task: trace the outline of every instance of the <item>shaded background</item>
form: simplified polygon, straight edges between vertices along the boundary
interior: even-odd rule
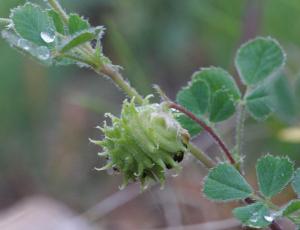
[[[3,212],[25,198],[37,195],[50,198],[62,203],[75,213],[94,225],[99,229],[101,225],[104,229],[150,229],[191,225],[231,218],[230,208],[235,204],[225,205],[216,205],[204,199],[200,193],[202,177],[207,173],[200,164],[194,163],[193,159],[187,157],[184,163],[184,169],[178,177],[170,177],[164,190],[155,187],[140,195],[135,185],[119,193],[118,186],[122,179],[118,176],[110,176],[102,172],[96,172],[93,168],[102,164],[96,154],[99,149],[88,143],[88,137],[100,138],[101,134],[93,127],[102,123],[104,113],[108,111],[118,115],[124,96],[111,83],[88,70],[78,68],[74,66],[46,68],[12,50],[4,41],[0,39],[0,208]],[[103,41],[105,53],[114,63],[125,67],[123,73],[139,91],[145,95],[152,92],[152,84],[160,84],[171,98],[175,97],[177,91],[189,80],[192,73],[201,67],[215,65],[227,69],[236,77],[233,61],[237,47],[245,41],[258,35],[274,37],[281,43],[288,55],[288,60],[286,74],[291,87],[290,92],[300,93],[297,88],[300,56],[300,0],[232,0],[228,1],[214,0],[153,0],[149,1],[131,0],[61,0],[64,7],[78,12],[88,17],[93,25],[106,25],[107,33]],[[247,141],[245,147],[249,180],[255,183],[253,170],[255,157],[270,152],[277,154],[287,154],[296,162],[300,160],[300,142],[290,143],[279,139],[277,134],[288,126],[297,127],[299,116],[297,110],[297,96],[291,104],[288,99],[293,96],[284,94],[282,98],[282,109],[276,115],[259,124],[249,119],[246,131]],[[196,140],[202,148],[215,155],[218,151],[209,137],[203,134]],[[26,1],[8,0],[1,0],[0,17],[7,17],[10,9]],[[221,130],[231,147],[233,142],[234,118],[221,126]],[[280,203],[294,195],[287,189],[278,201]],[[220,229],[227,229],[224,223]],[[215,226],[206,229],[217,229]]]

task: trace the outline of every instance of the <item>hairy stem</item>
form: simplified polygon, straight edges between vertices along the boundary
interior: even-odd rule
[[[181,106],[173,102],[171,102],[170,104],[169,102],[169,107],[177,110],[183,113],[189,117],[201,126],[204,130],[208,132],[216,142],[222,150],[227,158],[231,164],[235,165],[236,163],[236,162],[232,156],[231,152],[229,150],[226,145],[221,139],[214,131],[211,127],[210,127],[204,122],[197,117],[192,113]]]
[[[61,16],[65,24],[69,23],[68,22],[68,18],[69,18],[67,14],[63,9],[62,7],[57,0],[47,0],[48,4]]]
[[[188,148],[191,154],[196,158],[201,161],[201,163],[209,169],[215,167],[215,162],[204,153],[197,147],[194,144],[190,143],[188,144]]]
[[[129,96],[132,98],[134,97],[137,103],[139,104],[143,104],[144,101],[142,96],[132,87],[131,88],[130,84],[126,81],[124,79],[117,69],[111,65],[107,64],[102,66],[98,69],[95,69],[95,71],[99,74],[103,74],[107,76],[114,81],[115,84],[121,89]]]
[[[238,155],[241,156],[242,154],[243,141],[244,129],[244,125],[246,117],[245,105],[242,103],[240,103],[238,109],[237,118],[236,135],[236,150]]]
[[[7,26],[11,24],[12,22],[12,20],[10,19],[4,18],[0,18],[0,27]]]

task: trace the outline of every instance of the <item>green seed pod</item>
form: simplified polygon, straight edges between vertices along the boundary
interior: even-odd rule
[[[104,139],[100,141],[91,141],[103,148],[103,152],[98,155],[105,156],[109,163],[98,170],[103,170],[112,169],[123,174],[124,178],[123,188],[130,182],[140,181],[143,189],[151,180],[158,181],[163,185],[165,180],[165,176],[167,169],[180,169],[179,162],[183,159],[187,144],[189,140],[189,135],[187,131],[181,127],[179,123],[174,119],[170,109],[162,104],[149,104],[146,99],[144,105],[137,107],[132,99],[129,103],[126,99],[123,104],[122,110],[120,118],[114,116],[110,114],[105,115],[111,118],[112,123],[111,127],[104,122],[104,127],[98,127],[104,134]]]

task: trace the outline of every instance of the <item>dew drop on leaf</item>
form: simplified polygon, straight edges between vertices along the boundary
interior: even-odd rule
[[[271,215],[267,216],[264,216],[264,219],[269,222],[272,222],[274,219],[275,218]]]
[[[252,223],[256,223],[258,221],[258,217],[259,217],[258,213],[254,213],[249,221]]]
[[[36,51],[36,56],[41,60],[48,60],[50,57],[50,50],[46,47],[44,46],[40,46],[42,47],[38,47]]]
[[[27,40],[23,39],[19,39],[18,42],[18,46],[23,49],[27,51],[31,50],[30,49],[30,44]]]
[[[54,42],[54,41],[56,37],[54,32],[52,31],[49,31],[45,32],[41,32],[41,33],[40,35],[43,41],[49,44],[50,43]]]

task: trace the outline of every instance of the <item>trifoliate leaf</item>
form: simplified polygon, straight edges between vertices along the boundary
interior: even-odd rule
[[[206,82],[209,88],[211,98],[208,101],[210,102],[209,107],[209,117],[211,122],[219,122],[228,119],[235,111],[235,106],[236,102],[240,99],[240,92],[234,80],[231,75],[221,68],[212,67],[208,68],[205,68],[198,72],[193,75],[193,82],[201,80]]]
[[[26,3],[25,5],[17,7],[18,8],[13,9],[10,17],[13,21],[15,30],[22,38],[32,42],[36,45],[41,46],[48,46],[52,45],[55,39],[55,29],[52,21],[47,12],[43,10],[38,6],[31,3]]]
[[[247,85],[253,85],[258,83],[266,79],[270,76],[277,71],[284,65],[285,61],[285,54],[277,41],[271,38],[264,38],[260,37],[250,41],[241,46],[242,47],[238,50],[235,62],[236,67],[243,82]]]
[[[77,14],[70,14],[68,23],[69,33],[72,34],[70,35],[75,34],[84,30],[86,30],[90,28],[90,26],[89,22],[81,17]]]
[[[256,172],[257,174],[259,187],[261,194],[268,198],[269,198],[275,195],[285,188],[290,181],[293,175],[294,170],[293,167],[293,163],[286,157],[276,157],[271,155],[267,155],[259,159],[256,165]]]
[[[246,107],[251,116],[257,120],[263,120],[267,118],[270,114],[271,114],[272,110],[271,104],[272,105],[270,92],[268,88],[268,84],[264,84],[256,88],[246,95]]]
[[[300,223],[300,200],[292,200],[283,208],[282,213],[283,216],[288,218],[294,222],[294,223],[299,225]]]
[[[202,80],[206,81],[209,87],[211,92],[215,92],[222,89],[223,90],[227,91],[229,95],[233,96],[233,100],[236,100],[240,98],[240,92],[232,76],[227,72],[221,68],[215,67],[210,67],[208,68],[204,68],[200,70],[202,71],[196,72],[193,76],[193,81]]]
[[[245,225],[249,227],[256,228],[264,228],[270,225],[272,221],[271,222],[272,218],[270,217],[269,219],[270,211],[267,206],[262,203],[258,202],[244,207],[235,208],[233,211],[233,215],[238,219]]]
[[[249,197],[252,193],[252,189],[250,185],[246,181],[240,173],[231,165],[227,163],[221,163],[210,171],[208,175],[204,181],[204,189],[203,191],[207,198],[216,201],[227,201],[243,199]]]
[[[294,177],[292,183],[292,185],[293,189],[298,196],[299,198],[300,196],[300,168],[298,168],[295,172]]]

